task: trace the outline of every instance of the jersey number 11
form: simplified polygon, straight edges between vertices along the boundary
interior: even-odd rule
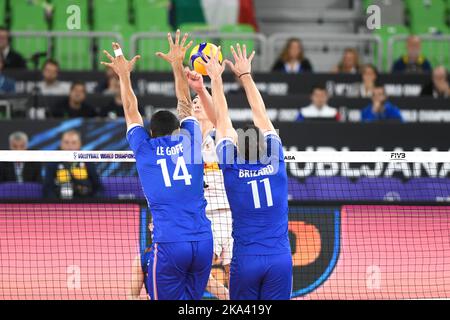
[[[259,209],[261,208],[261,204],[258,187],[258,180],[254,180],[247,183],[251,186],[252,190],[255,209]],[[273,204],[273,201],[271,188],[269,178],[265,178],[265,179],[259,181],[259,182],[264,184],[265,191],[266,195],[267,206],[272,208]]]

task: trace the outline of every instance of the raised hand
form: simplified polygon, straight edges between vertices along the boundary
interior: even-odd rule
[[[190,41],[186,46],[185,44],[188,38],[187,32],[183,37],[180,44],[180,35],[181,33],[179,29],[176,32],[175,43],[173,40],[172,35],[168,32],[168,40],[170,48],[168,53],[166,54],[159,52],[156,53],[157,56],[165,60],[171,64],[178,62],[183,62],[187,51],[192,45],[194,41]]]
[[[203,80],[203,76],[195,71],[189,69],[189,67],[185,67],[185,73],[187,77],[189,86],[193,90],[197,93],[198,93],[203,90],[204,86]]]
[[[103,50],[105,54],[110,61],[110,63],[105,62],[101,62],[101,64],[112,69],[119,77],[121,76],[128,75],[131,73],[136,63],[141,57],[138,55],[134,57],[130,62],[122,55],[114,58],[107,50]],[[120,44],[113,42],[112,47],[114,51],[121,50]]]
[[[220,63],[219,58],[221,50],[221,48],[219,45],[217,52],[210,58],[207,56],[203,54],[203,57],[205,61],[199,60],[199,63],[203,65],[206,69],[208,74],[212,81],[213,80],[221,77],[225,69],[225,65]]]
[[[234,72],[236,76],[240,77],[246,74],[251,74],[251,64],[253,59],[255,55],[255,51],[252,52],[248,58],[247,55],[247,49],[244,43],[242,51],[240,44],[237,44],[237,53],[233,46],[231,46],[231,51],[235,61],[234,64],[229,60],[225,60],[224,63],[228,65],[233,72]]]

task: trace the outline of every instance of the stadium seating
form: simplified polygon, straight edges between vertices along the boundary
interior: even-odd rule
[[[392,36],[399,35],[404,35],[409,34],[408,28],[402,25],[386,25],[379,30],[375,30],[375,34],[381,37],[382,41],[383,51],[383,64],[385,71],[389,71],[391,67],[388,64],[388,44],[389,40]],[[405,43],[400,43],[394,47],[393,53],[393,57],[399,57],[405,53]]]
[[[211,28],[208,24],[202,23],[185,23],[180,26],[180,28],[183,32],[192,33],[198,33],[201,35],[192,35],[191,37],[195,44],[201,43],[204,42],[214,42],[214,40],[207,36],[202,36],[201,33],[207,32],[211,32],[218,31]]]
[[[354,28],[356,24],[356,19],[359,14],[354,9],[351,4],[352,1],[344,0],[340,1],[330,0],[316,1],[318,0],[285,0],[281,3],[273,0],[259,0],[255,6],[256,14],[259,26],[261,31],[266,34],[270,34],[282,32],[290,32],[293,30],[302,30],[302,32],[330,33],[351,32]]]
[[[157,31],[164,31],[169,29],[169,23],[168,10],[170,4],[168,0],[134,0],[134,14],[135,20],[136,30],[140,32]]]
[[[165,33],[171,31],[169,20],[168,12],[170,4],[169,0],[133,0],[133,7],[135,27],[135,32],[163,32]],[[156,57],[154,53],[158,51],[166,51],[168,48],[166,38],[162,39],[145,39],[138,42],[138,50],[142,58],[137,65],[138,70],[168,71],[170,67],[168,64]]]
[[[56,0],[53,5],[53,29],[58,31],[67,30],[67,16],[68,18],[67,10],[69,6],[74,5],[79,6],[81,13],[83,13],[80,17],[81,21],[81,28],[84,32],[84,30],[89,30],[88,12],[89,8],[88,4],[88,0]]]
[[[446,27],[446,13],[444,0],[405,0],[405,2],[409,12],[410,18],[411,32],[418,34],[423,33],[427,30],[435,30],[439,32],[445,31]]]
[[[104,31],[117,25],[125,25],[129,24],[129,5],[127,0],[93,0],[93,18],[94,30],[100,30]]]
[[[166,62],[156,56],[154,52],[167,52],[169,48],[166,38],[162,39],[144,39],[138,42],[138,52],[141,56],[141,60],[137,63],[136,68],[142,71],[146,70],[159,71],[170,71],[170,65]],[[167,32],[171,30],[167,29],[165,30],[157,30],[163,32]]]
[[[59,38],[55,40],[54,53],[54,57],[60,64],[61,69],[68,70],[92,70],[92,42],[90,39],[70,37],[71,38]]]
[[[45,12],[42,6],[30,4],[27,0],[16,0],[10,1],[11,9],[11,31],[48,31],[48,25],[45,16]],[[46,52],[48,49],[48,43],[46,39],[33,37],[21,37],[13,39],[13,45],[15,49],[28,59],[35,53],[40,52]]]
[[[432,41],[422,40],[422,51],[425,56],[429,59],[433,66],[443,65],[450,69],[450,43],[447,41]],[[443,33],[450,36],[450,29],[445,29],[447,30]]]
[[[97,32],[111,32],[118,33],[122,36],[124,41],[121,44],[125,54],[129,54],[130,44],[130,39],[132,35],[136,31],[134,26],[130,24],[129,12],[130,10],[129,2],[126,0],[93,0],[93,30]],[[96,45],[98,49],[97,52],[98,61],[104,60],[103,49],[111,50],[111,43],[117,39],[109,37],[105,37],[97,41]]]
[[[6,16],[6,0],[0,0],[0,25],[4,25],[5,24]]]
[[[239,39],[225,39],[221,41],[222,50],[225,57],[230,57],[231,55],[230,46],[233,45],[234,47],[237,42],[246,45],[248,54],[250,54],[255,48],[255,44],[253,40],[243,41]],[[221,27],[220,31],[224,33],[233,33],[252,34],[255,32],[253,26],[249,25],[240,24],[238,25],[228,25]]]
[[[142,32],[166,32],[172,29],[169,23],[169,9],[172,1],[166,0],[48,0],[54,7],[53,19],[46,20],[42,4],[45,0],[36,0],[34,6],[27,0],[0,0],[0,25],[5,21],[13,31],[46,31],[50,29],[56,31],[66,31],[67,15],[66,8],[73,3],[81,8],[81,31],[116,32],[124,37],[123,45],[125,53],[130,53],[130,40],[133,33]],[[325,0],[320,2],[313,0],[286,0],[281,8],[277,8],[277,4],[267,0],[260,0],[257,7],[259,11],[258,18],[262,25],[261,30],[268,35],[273,32],[283,31],[290,32],[300,27],[302,33],[354,33],[354,27],[348,28],[358,19],[352,20],[351,16],[355,13],[350,1]],[[383,39],[383,70],[388,71],[392,67],[387,65],[388,41],[392,36],[412,33],[419,34],[450,34],[448,16],[450,12],[450,0],[407,0],[401,1],[363,0],[364,9],[370,4],[382,6],[382,16],[383,28],[373,32]],[[86,51],[96,55],[101,54],[97,60],[103,59],[101,51],[105,48],[109,48],[113,38],[104,38],[94,42],[88,39],[67,38],[53,41],[52,55],[61,63],[61,68],[69,70],[92,69],[92,61],[86,58]],[[201,0],[173,0],[175,22],[183,31],[191,33],[202,33],[202,31],[216,31],[230,33],[255,33],[253,26],[247,25],[226,25],[218,29],[206,24]],[[167,71],[170,67],[154,56],[153,52],[167,50],[166,39],[143,39],[137,46],[143,57],[139,64],[139,70]],[[341,48],[335,48],[329,44],[318,45],[306,39],[304,46],[317,71],[326,71],[340,59]],[[442,64],[450,67],[450,44],[443,42],[423,41],[423,52],[431,61],[433,65]],[[45,38],[33,37],[14,37],[13,46],[28,60],[34,53],[47,51],[49,47]],[[221,45],[225,56],[230,57],[229,47],[240,39],[216,39],[209,37],[193,36],[195,44],[202,42],[213,42]],[[404,43],[400,42],[394,46],[393,54],[394,59],[405,52]],[[256,42],[249,40],[245,42],[249,51],[255,49]],[[408,14],[408,20],[403,13],[405,7]],[[297,18],[293,17],[297,13],[301,13]],[[348,15],[347,19],[343,20],[343,15]],[[366,56],[372,58],[373,53]],[[359,9],[359,19],[362,13]],[[333,19],[328,18],[333,15]]]
[[[130,40],[133,33],[135,33],[135,27],[129,24],[125,24],[121,25],[118,24],[113,26],[110,30],[104,29],[98,29],[95,31],[111,32],[118,33],[123,37],[123,41],[121,44],[123,51],[125,55],[129,56],[130,52]],[[103,50],[107,49],[105,50],[111,51],[112,42],[117,41],[115,38],[109,37],[103,37],[97,41],[98,57],[99,61],[104,61],[105,57],[103,51]]]
[[[403,1],[396,1],[374,0],[364,0],[364,10],[366,11],[369,5],[375,5],[379,6],[381,10],[382,20],[382,25],[401,25],[405,23],[405,6]]]
[[[86,38],[71,38],[59,38],[55,40],[54,55],[59,62],[62,69],[69,70],[81,70],[86,69],[88,70],[92,68],[91,60],[88,57],[87,52],[92,52],[92,44],[90,39]],[[58,0],[54,5],[53,28],[54,31],[67,31],[67,8],[71,5],[75,5],[79,6],[82,12],[88,12],[88,0]],[[88,14],[82,14],[80,24],[81,29],[76,31],[89,31]]]

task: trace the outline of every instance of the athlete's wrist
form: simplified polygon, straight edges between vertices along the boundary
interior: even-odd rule
[[[119,80],[125,80],[130,78],[131,76],[131,72],[129,71],[126,71],[118,73]]]
[[[181,67],[179,66],[183,67],[183,60],[176,59],[171,62],[172,67]]]
[[[238,75],[239,79],[243,80],[241,81],[248,80],[252,79],[252,77],[251,72],[244,72]]]

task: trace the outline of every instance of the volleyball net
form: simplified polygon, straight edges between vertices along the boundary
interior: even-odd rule
[[[292,299],[450,299],[450,152],[288,152],[285,157],[288,176],[289,231],[294,267]],[[0,151],[0,299],[129,299],[133,276],[144,263],[142,258],[151,246],[152,219],[138,178],[132,153],[108,151]],[[218,263],[213,266],[212,275],[226,286],[228,281],[223,265]],[[206,290],[204,299],[215,299],[214,295]],[[145,299],[145,288],[141,287],[141,298]]]

